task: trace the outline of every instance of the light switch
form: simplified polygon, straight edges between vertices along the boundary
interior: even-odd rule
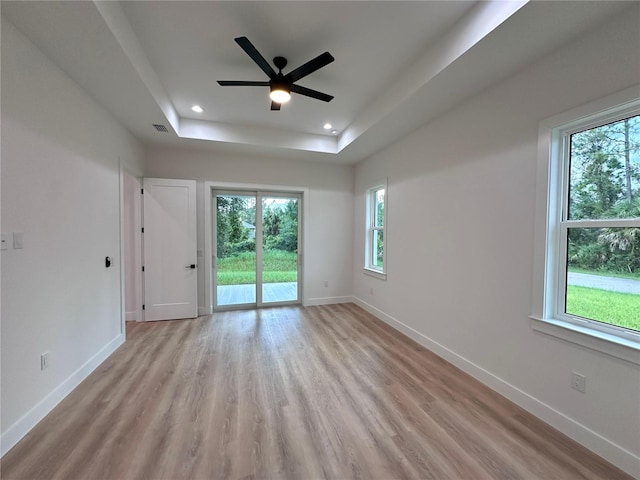
[[[0,250],[8,250],[9,246],[9,242],[10,234],[1,234],[0,239]]]
[[[23,233],[21,232],[14,232],[13,235],[13,248],[16,249],[23,249],[24,247]]]

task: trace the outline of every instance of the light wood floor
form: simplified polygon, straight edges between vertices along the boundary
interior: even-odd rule
[[[128,325],[128,341],[2,459],[2,479],[157,479],[280,478],[303,479],[327,478],[396,479],[629,479],[625,474],[352,304],[308,308],[292,307],[222,313],[200,319]]]

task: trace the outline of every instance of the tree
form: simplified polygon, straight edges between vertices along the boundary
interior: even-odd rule
[[[283,250],[291,252],[297,252],[298,236],[298,204],[297,200],[290,200],[283,204],[279,204],[275,203],[263,206],[263,225],[264,243],[266,248],[271,249]]]
[[[297,252],[298,240],[298,202],[295,200],[289,200],[285,205],[281,215],[280,240],[280,248],[287,251],[293,252]]]
[[[571,138],[571,182],[570,219],[589,218],[611,218],[611,211],[616,204],[624,200],[631,202],[640,190],[640,116],[636,116],[573,134]]]
[[[217,243],[217,254],[218,258],[224,258],[228,252],[227,244],[230,233],[230,227],[227,215],[230,205],[229,197],[217,196],[216,201],[217,212],[216,219]]]
[[[380,226],[384,225],[385,194],[385,190],[381,189],[376,192],[377,196],[376,204],[375,221],[375,225]],[[376,247],[376,258],[378,265],[382,265],[384,260],[384,243],[383,232],[379,232],[380,235],[375,243]]]
[[[571,136],[569,219],[633,218],[640,217],[640,115],[576,133]],[[640,228],[607,228],[599,230],[594,228],[581,228],[571,230],[569,237],[569,263],[574,266],[609,271],[640,271]]]
[[[631,164],[630,160],[631,152],[630,131],[629,124],[629,119],[624,119],[624,146],[625,168],[625,176],[626,198],[630,203],[633,199],[633,195],[631,183],[632,172],[631,171]]]
[[[227,214],[229,223],[230,231],[228,241],[231,243],[237,243],[245,239],[246,235],[246,230],[242,224],[241,214],[244,209],[244,202],[242,198],[238,197],[231,197],[230,207]]]
[[[592,129],[572,136],[571,151],[571,174],[570,219],[597,218],[603,218],[618,200],[622,193],[623,187],[623,166],[618,156],[613,153],[609,132],[601,129]]]
[[[268,236],[277,236],[280,232],[280,223],[281,221],[279,211],[275,209],[271,204],[270,206],[266,206],[263,210],[263,235]]]
[[[217,196],[216,202],[217,206],[217,254],[220,259],[239,251],[250,249],[250,245],[237,246],[248,239],[248,230],[244,227],[242,223],[247,214],[246,211],[250,208],[244,197],[232,196]]]
[[[640,271],[640,228],[636,227],[625,227],[621,228],[603,228],[598,237],[598,241],[607,248],[612,255],[610,259],[611,263],[610,267],[631,273],[636,271]],[[640,197],[636,197],[634,202],[628,201],[618,205],[616,209],[617,216],[621,218],[632,218],[636,217],[640,218]]]

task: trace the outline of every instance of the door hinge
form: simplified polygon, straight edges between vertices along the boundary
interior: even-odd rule
[[[145,310],[145,304],[142,305],[142,310]]]

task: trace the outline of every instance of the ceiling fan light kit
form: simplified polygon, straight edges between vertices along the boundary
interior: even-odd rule
[[[290,92],[283,88],[275,88],[273,86],[270,95],[271,100],[277,103],[281,104],[285,103],[289,101],[291,97]]]
[[[277,73],[246,37],[239,37],[234,39],[245,52],[263,71],[269,77],[269,81],[217,81],[220,86],[270,86],[271,110],[279,111],[281,104],[288,102],[291,97],[291,92],[326,102],[331,101],[334,97],[330,95],[301,86],[294,83],[336,60],[329,52],[325,52],[285,75],[281,72],[287,65],[286,58],[279,56],[275,57],[273,62],[278,71]]]
[[[270,90],[270,97],[272,101],[280,104],[285,103],[289,101],[291,97],[290,92],[290,86],[286,82],[276,78],[271,81]]]

